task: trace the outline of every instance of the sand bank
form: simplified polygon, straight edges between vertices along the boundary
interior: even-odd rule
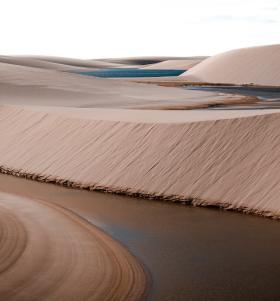
[[[60,113],[57,108],[55,113],[41,108],[34,109],[7,106],[0,109],[0,135],[1,139],[0,152],[1,171],[38,180],[87,189],[108,191],[187,202],[197,205],[209,205],[278,217],[280,212],[279,194],[280,188],[278,147],[280,142],[278,133],[280,110],[234,112],[218,111],[210,118],[192,117],[193,111],[184,112],[168,111],[169,115],[174,117],[173,123],[163,117],[156,117],[148,123],[141,120],[112,119],[84,116],[81,110]],[[185,121],[179,118],[180,114],[185,114]],[[109,110],[107,116],[111,116]]]
[[[221,83],[241,85],[248,84],[267,86],[280,86],[280,45],[268,46],[254,47],[234,50],[217,55],[209,58],[200,63],[181,75],[181,77],[185,77],[186,80],[192,82]]]
[[[8,194],[0,193],[0,229],[1,237],[0,260],[0,292],[1,300],[116,300],[140,300],[143,296],[145,288],[145,276],[142,268],[132,256],[119,244],[104,233],[69,211],[53,204]]]

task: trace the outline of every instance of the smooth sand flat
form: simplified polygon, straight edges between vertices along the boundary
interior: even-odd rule
[[[238,84],[250,84],[268,86],[280,86],[280,45],[268,46],[254,47],[234,50],[217,55],[209,58],[200,63],[181,75],[183,77],[188,81],[193,82],[215,83]]]
[[[45,300],[139,300],[143,297],[145,287],[145,276],[142,268],[137,262],[134,257],[119,244],[102,232],[66,209],[44,202],[6,194],[0,192],[0,239],[1,243],[0,254],[0,300],[18,300],[22,301]]]

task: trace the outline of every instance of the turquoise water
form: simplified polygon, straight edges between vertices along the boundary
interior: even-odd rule
[[[163,77],[178,76],[186,71],[187,70],[183,70],[175,69],[177,70],[165,69],[133,69],[117,68],[115,69],[109,69],[93,71],[79,72],[78,73],[82,75],[99,77],[108,78],[121,78],[140,77]]]

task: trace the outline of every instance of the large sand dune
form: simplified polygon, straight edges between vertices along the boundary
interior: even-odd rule
[[[275,110],[217,111],[186,111],[190,109],[206,108],[219,105],[256,102],[256,98],[212,92],[161,87],[153,85],[133,83],[125,80],[117,80],[98,78],[35,66],[31,67],[15,61],[0,61],[0,115],[0,163],[1,171],[71,186],[186,201],[196,204],[207,204],[278,216],[280,207],[277,197],[279,188],[277,147],[278,139],[277,133],[279,112]],[[236,51],[232,53],[232,58],[244,56],[233,54],[246,52],[245,58],[249,59],[247,52],[257,53],[264,52],[274,58],[278,45],[260,48]],[[52,63],[66,64],[74,66],[80,62],[52,58]],[[191,69],[189,74],[201,66],[208,66],[208,59]],[[276,78],[276,71],[271,73],[267,78],[272,79]],[[49,58],[40,57],[40,61],[49,62]]]
[[[0,193],[0,231],[1,235],[0,262],[0,300],[18,301],[53,300],[126,300],[142,300],[145,288],[145,275],[142,268],[128,251],[108,236],[71,212],[50,203]]]
[[[230,84],[250,84],[268,86],[280,86],[280,45],[274,45],[272,46],[267,46],[239,49],[220,54],[207,59],[202,62],[180,76],[191,82],[223,83]]]
[[[278,133],[280,111],[216,111],[213,116],[210,112],[174,111],[161,111],[140,114],[134,110],[104,110],[103,115],[93,109],[62,109],[3,106],[0,111],[0,163],[2,172],[14,174],[48,182],[53,182],[68,186],[102,190],[182,201],[203,205],[213,205],[278,217],[280,213],[280,205],[279,200],[280,188],[278,147],[280,142]],[[150,114],[150,120],[145,118]]]

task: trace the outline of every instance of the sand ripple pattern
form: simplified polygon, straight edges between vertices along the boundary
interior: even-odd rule
[[[280,179],[279,174],[280,166],[279,151],[280,139],[279,130],[280,124],[279,111],[269,112],[258,111],[249,113],[239,112],[221,112],[224,119],[214,114],[213,120],[192,119],[195,112],[182,112],[191,120],[174,123],[158,121],[154,114],[154,122],[137,121],[97,120],[90,117],[95,111],[74,110],[55,110],[43,108],[13,107],[0,107],[0,171],[41,181],[90,190],[101,190],[119,193],[181,201],[198,205],[208,205],[250,212],[280,218]],[[141,113],[123,110],[111,111],[111,115],[119,118],[121,114],[125,115],[130,114],[136,118]],[[167,111],[167,118],[180,118],[180,114]],[[196,112],[203,117],[203,112]]]
[[[142,268],[128,251],[112,239],[102,232],[73,214],[62,208],[40,202],[0,193],[0,300],[18,300],[22,301],[45,300],[138,300],[143,297],[145,286],[145,276]]]

